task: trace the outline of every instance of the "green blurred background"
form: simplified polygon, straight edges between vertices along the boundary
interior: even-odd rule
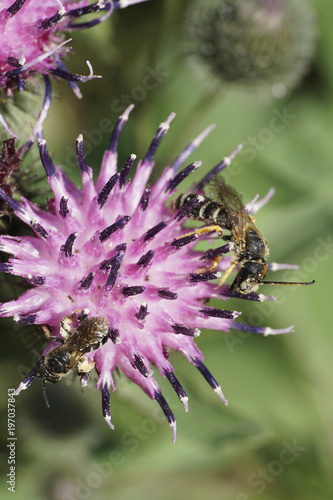
[[[80,179],[73,157],[76,136],[83,132],[88,163],[98,170],[111,130],[128,99],[136,104],[120,141],[120,163],[132,153],[143,156],[159,123],[173,111],[178,113],[156,156],[157,171],[173,160],[185,145],[212,122],[217,127],[189,160],[203,160],[203,168],[209,169],[242,142],[244,149],[226,175],[229,182],[249,201],[258,193],[262,196],[274,185],[277,194],[255,219],[270,247],[270,261],[294,263],[300,267],[298,271],[276,273],[271,279],[317,280],[313,287],[265,287],[261,291],[278,297],[276,302],[257,303],[233,300],[227,307],[243,311],[241,321],[277,328],[295,324],[295,333],[268,338],[215,332],[202,332],[197,342],[204,354],[206,364],[221,384],[230,405],[226,409],[197,371],[182,356],[175,355],[170,359],[189,396],[189,414],[185,413],[176,396],[164,380],[160,380],[162,389],[177,418],[178,438],[174,446],[169,426],[155,409],[157,405],[124,378],[117,380],[117,391],[111,397],[112,420],[117,428],[112,432],[102,419],[100,395],[92,385],[82,395],[78,383],[49,385],[47,389],[51,408],[46,409],[39,382],[16,399],[17,427],[16,499],[147,499],[278,500],[321,500],[333,498],[332,459],[333,440],[332,355],[332,267],[333,107],[333,3],[329,0],[313,1],[317,14],[318,32],[316,58],[302,84],[283,100],[262,103],[253,97],[225,92],[210,94],[205,81],[197,79],[181,55],[185,0],[153,0],[115,13],[107,22],[86,32],[74,33],[71,44],[74,52],[66,61],[69,69],[86,73],[85,60],[91,60],[95,73],[104,77],[81,85],[83,100],[77,100],[64,82],[53,82],[53,100],[44,131],[49,150],[56,162],[63,165],[72,179]],[[7,429],[6,408],[8,387],[17,387],[21,379],[19,370],[28,371],[43,348],[40,332],[34,332],[32,327],[17,328],[12,320],[2,321],[2,339],[0,378],[3,429]],[[284,111],[289,117],[279,132],[270,132],[271,117]],[[8,473],[7,450],[4,445],[1,457],[3,477]],[[148,89],[146,75],[155,72],[157,85]],[[14,285],[6,294],[6,301],[17,296]],[[1,498],[10,498],[4,483],[1,489]],[[254,140],[256,145],[250,156],[248,146]]]

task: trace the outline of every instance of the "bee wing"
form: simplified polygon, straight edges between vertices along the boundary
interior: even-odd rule
[[[224,179],[222,177],[214,176],[209,183],[206,188],[207,194],[210,199],[212,199],[231,211],[241,211],[244,206],[240,196],[235,189],[225,183]]]
[[[105,338],[108,332],[108,324],[103,317],[101,318],[90,318],[82,321],[72,336],[68,339],[64,345],[66,345],[68,350],[72,350],[77,352],[79,357],[91,351],[92,350],[96,349],[96,345],[99,345]]]
[[[65,351],[71,351],[78,354],[76,356],[80,357],[84,354],[90,351],[90,339],[84,338],[83,339],[79,332],[75,332],[66,342],[63,346]]]
[[[75,344],[74,345],[70,343],[71,338],[63,344],[57,347],[51,352],[53,356],[57,356],[61,354],[61,353],[70,354],[70,359],[66,364],[66,371],[70,371],[78,360],[82,357],[83,353],[79,350]]]
[[[229,225],[233,228],[233,232],[236,239],[240,240],[244,233],[244,226],[251,220],[245,209],[241,197],[234,188],[226,184],[223,178],[215,176],[208,185],[209,196],[221,205],[226,211],[228,218]]]

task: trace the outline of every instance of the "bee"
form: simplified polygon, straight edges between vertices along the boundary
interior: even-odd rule
[[[209,186],[213,197],[203,196],[198,197],[197,193],[189,193],[180,195],[174,200],[172,208],[176,210],[182,208],[197,197],[198,201],[187,213],[187,217],[203,222],[207,225],[188,234],[202,234],[207,232],[216,231],[224,241],[230,241],[231,263],[229,268],[224,274],[218,286],[219,288],[238,265],[238,272],[230,288],[230,292],[244,294],[256,292],[261,284],[305,285],[315,283],[278,282],[264,281],[267,269],[266,260],[269,254],[267,243],[255,224],[255,219],[248,214],[240,197],[235,190],[220,177],[214,177]],[[214,259],[211,270],[216,268],[221,257],[220,255]],[[230,234],[224,234],[227,230]]]
[[[38,364],[38,376],[50,382],[55,383],[57,382],[74,368],[78,374],[90,372],[94,366],[94,362],[89,362],[85,356],[86,353],[99,349],[107,341],[109,333],[109,327],[107,317],[95,317],[87,318],[80,322],[76,330],[71,334],[66,323],[69,317],[66,317],[61,323],[61,330],[62,338],[56,337],[52,337],[46,334],[49,340],[60,342],[60,346],[56,347],[47,354],[41,357]]]
[[[74,314],[63,319],[60,326],[60,332],[62,337],[52,337],[47,327],[43,327],[47,340],[59,342],[61,344],[40,358],[36,366],[36,377],[43,379],[43,390],[44,396],[47,406],[49,406],[45,393],[45,382],[56,383],[69,373],[73,369],[80,375],[89,374],[95,365],[94,361],[89,362],[85,354],[98,349],[105,344],[111,334],[107,317],[93,317],[89,318],[84,315],[79,316],[79,323],[77,327],[73,332],[70,327]]]

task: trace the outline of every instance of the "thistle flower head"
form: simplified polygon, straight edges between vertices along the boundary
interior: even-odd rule
[[[104,417],[112,429],[109,405],[111,387],[115,391],[113,373],[117,367],[150,397],[159,403],[175,434],[176,426],[174,417],[154,376],[154,369],[168,380],[187,410],[187,395],[176,376],[169,358],[169,350],[178,351],[199,370],[223,402],[227,404],[219,384],[203,363],[203,356],[194,341],[202,328],[224,331],[235,328],[266,335],[291,331],[254,327],[235,322],[238,312],[210,307],[206,302],[212,297],[225,300],[230,295],[229,286],[223,285],[217,289],[215,281],[221,273],[210,269],[217,256],[223,256],[219,264],[220,271],[230,266],[230,258],[223,255],[228,251],[228,245],[202,252],[193,249],[199,239],[207,236],[189,232],[183,225],[187,214],[201,201],[200,194],[175,212],[167,202],[182,180],[200,165],[198,161],[178,170],[211,129],[207,129],[184,149],[171,166],[166,167],[158,181],[152,186],[147,186],[154,164],[154,155],[173,118],[173,114],[160,126],[144,158],[138,162],[135,175],[129,181],[129,174],[136,157],[132,153],[117,172],[117,142],[132,106],[119,118],[102,162],[96,183],[84,156],[82,136],[78,138],[76,146],[83,187],[79,188],[50,160],[43,137],[39,136],[40,155],[54,198],[45,212],[24,198],[19,203],[1,189],[0,196],[33,231],[33,236],[0,236],[0,250],[12,255],[8,262],[0,265],[1,271],[25,278],[31,287],[17,299],[0,305],[0,317],[11,317],[21,324],[47,325],[50,343],[37,364],[19,386],[17,393],[28,387],[36,376],[54,382],[59,380],[72,366],[81,377],[81,382],[84,386],[94,365],[98,374],[97,388],[101,389]],[[232,156],[220,162],[211,172],[216,173],[230,163]],[[263,295],[251,294],[243,297],[254,300],[263,300]],[[247,208],[252,212],[261,205],[254,204]],[[55,356],[60,351],[62,358]]]
[[[64,33],[69,31],[80,30],[93,26],[103,21],[111,14],[114,9],[125,7],[145,0],[133,0],[99,1],[91,4],[88,0],[72,0],[15,0],[0,0],[0,29],[1,35],[0,58],[0,89],[11,96],[13,89],[23,90],[27,79],[31,79],[35,73],[50,74],[67,79],[74,91],[80,96],[76,82],[83,82],[95,77],[89,62],[90,75],[84,76],[71,73],[67,70],[62,60],[68,51],[67,44],[69,40],[64,41]],[[89,14],[103,12],[100,17],[87,22],[78,22],[77,20]]]
[[[215,86],[229,83],[235,88],[251,88],[256,90],[259,95],[266,94],[282,98],[288,91],[296,86],[308,69],[314,52],[315,30],[314,14],[307,0],[248,0],[244,2],[237,0],[192,0],[189,7],[185,26],[187,50],[193,64],[209,75],[209,79]]]

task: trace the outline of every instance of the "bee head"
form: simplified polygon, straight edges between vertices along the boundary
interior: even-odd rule
[[[246,261],[239,270],[235,279],[230,288],[230,291],[245,294],[253,293],[257,291],[262,281],[266,274],[266,264],[258,263],[259,262]]]

